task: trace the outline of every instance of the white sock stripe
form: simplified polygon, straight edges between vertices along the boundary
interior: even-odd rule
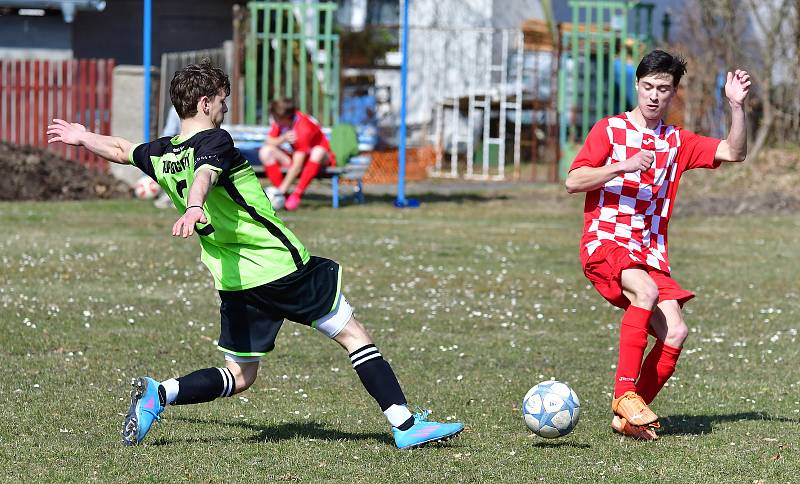
[[[179,383],[177,379],[172,378],[160,383],[165,388],[166,402],[168,404],[172,404],[175,400],[179,392]]]
[[[354,369],[361,365],[367,361],[373,359],[382,357],[382,355],[378,352],[376,352],[376,353],[368,355],[361,359],[357,362],[353,362],[353,367]]]
[[[353,362],[354,362],[360,358],[365,355],[373,352],[378,353],[378,349],[373,346],[358,352],[354,354],[350,357],[352,363]]]
[[[361,364],[362,362],[375,357],[382,357],[382,355],[377,351],[373,352],[366,353],[359,357],[352,360],[351,361],[352,365],[355,367]]]
[[[234,377],[231,371],[227,368],[225,368],[225,372],[228,376],[228,382],[225,396],[229,398],[232,394],[234,389],[235,381]]]
[[[355,360],[364,355],[372,352],[376,352],[379,350],[373,345],[369,345],[371,346],[359,350],[355,353],[350,356],[351,361]]]
[[[225,389],[227,385],[227,378],[223,368],[217,368],[218,372],[219,371],[223,381],[223,388],[219,396],[219,397],[223,397],[225,393]]]

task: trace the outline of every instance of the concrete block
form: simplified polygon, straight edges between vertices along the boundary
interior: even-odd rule
[[[145,140],[143,131],[144,115],[143,107],[144,97],[144,67],[139,65],[119,65],[114,68],[113,79],[113,86],[111,134],[128,140],[135,144],[156,138],[159,76],[159,69],[154,67],[149,68],[151,79],[150,112],[150,131]],[[139,169],[131,165],[122,165],[111,162],[110,169],[112,175],[132,186],[143,174]]]

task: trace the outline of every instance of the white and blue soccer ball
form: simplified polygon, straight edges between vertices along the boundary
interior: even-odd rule
[[[548,380],[540,383],[531,388],[526,394],[523,400],[522,409],[523,417],[527,426],[537,435],[544,438],[556,438],[564,436],[570,433],[578,423],[580,414],[580,402],[576,393],[567,384],[554,380]]]

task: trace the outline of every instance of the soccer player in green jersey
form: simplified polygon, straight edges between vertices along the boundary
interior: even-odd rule
[[[411,448],[452,437],[463,431],[463,424],[428,422],[426,412],[412,415],[395,374],[360,323],[353,316],[353,310],[341,292],[341,268],[335,261],[310,255],[298,239],[276,215],[252,169],[233,144],[230,134],[220,128],[227,110],[225,100],[230,92],[229,80],[224,72],[207,61],[185,67],[174,75],[170,85],[170,98],[181,120],[180,134],[137,145],[118,137],[98,135],[87,131],[82,125],[57,119],[48,128],[49,141],[84,147],[113,162],[134,164],[159,183],[182,214],[172,228],[173,236],[187,238],[197,231],[202,249],[201,259],[211,272],[221,299],[221,329],[218,345],[225,357],[225,367],[200,369],[179,378],[160,382],[148,377],[134,378],[129,411],[122,426],[122,444],[133,445],[140,443],[166,406],[207,402],[242,392],[254,384],[261,357],[274,348],[275,338],[285,318],[315,328],[347,349],[352,364],[367,392],[376,400],[390,424],[398,448]]]

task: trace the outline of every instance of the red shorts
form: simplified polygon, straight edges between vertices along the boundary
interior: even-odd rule
[[[631,304],[622,291],[621,276],[623,270],[636,267],[646,271],[658,286],[659,294],[659,302],[667,300],[675,300],[682,306],[686,302],[695,297],[694,293],[683,289],[668,273],[661,271],[636,260],[629,250],[612,242],[605,242],[592,253],[583,263],[584,274],[603,297],[612,304],[625,310]]]

